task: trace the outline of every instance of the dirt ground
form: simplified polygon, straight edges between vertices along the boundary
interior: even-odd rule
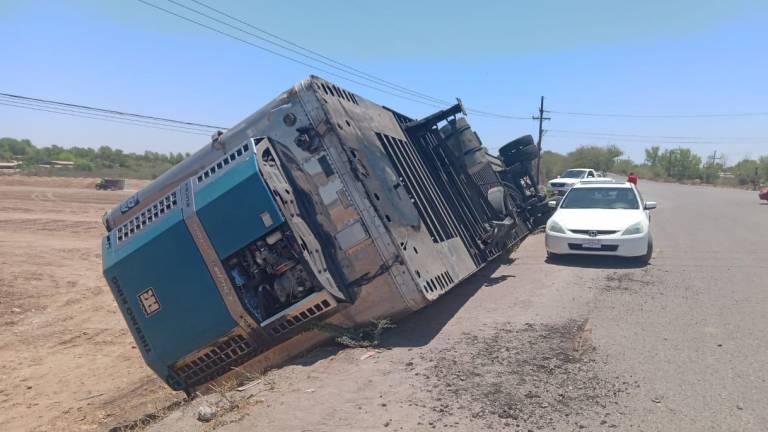
[[[329,432],[370,430],[389,431],[542,431],[764,431],[768,420],[768,370],[764,367],[768,354],[768,304],[764,276],[768,266],[766,209],[751,192],[648,182],[642,185],[644,196],[661,203],[653,215],[655,255],[648,267],[629,261],[596,258],[545,260],[543,235],[532,235],[510,257],[497,259],[426,308],[405,318],[384,334],[379,350],[345,349],[335,346],[321,347],[263,376],[240,375],[241,382],[256,380],[254,386],[240,392],[225,384],[186,405],[147,370],[100,274],[101,213],[131,192],[95,192],[91,180],[0,178],[0,431],[108,430],[151,413],[161,413],[146,432],[243,432],[256,430]],[[201,424],[196,415],[203,404],[218,410],[213,421]]]
[[[179,396],[171,392],[145,366],[101,274],[100,239],[103,229],[100,220],[105,211],[145,183],[140,181],[128,181],[127,191],[111,192],[93,190],[95,179],[0,176],[0,429],[6,431],[102,430],[169,404]]]

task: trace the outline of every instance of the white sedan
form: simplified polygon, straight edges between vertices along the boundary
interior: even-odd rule
[[[574,169],[569,169],[565,171],[558,177],[549,181],[547,184],[549,188],[559,195],[563,195],[574,185],[578,183],[583,179],[589,179],[600,178],[600,173],[599,173],[592,169],[582,168],[578,168]]]
[[[554,257],[567,254],[613,255],[638,258],[643,262],[649,262],[653,252],[653,244],[650,228],[650,210],[656,208],[656,203],[644,200],[634,185],[626,182],[606,179],[592,181],[583,181],[573,186],[561,200],[550,201],[548,205],[558,208],[546,224],[545,240],[548,257]]]

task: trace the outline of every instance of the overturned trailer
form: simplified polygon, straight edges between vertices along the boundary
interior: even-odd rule
[[[206,382],[249,360],[262,367],[270,367],[324,340],[326,336],[313,329],[320,322],[353,327],[383,317],[397,318],[426,306],[547,220],[549,210],[531,173],[531,161],[539,155],[530,135],[503,146],[498,157],[488,154],[464,117],[461,103],[417,121],[314,76],[304,80],[231,129],[213,137],[212,141],[105,215],[106,233],[102,242],[104,274],[146,363],[173,389],[187,390]]]

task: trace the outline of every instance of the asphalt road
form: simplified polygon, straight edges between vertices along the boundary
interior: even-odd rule
[[[659,202],[651,220],[656,251],[648,267],[624,260],[583,258],[546,262],[542,235],[531,236],[508,260],[498,260],[430,306],[401,322],[383,340],[384,351],[366,356],[366,350],[325,348],[268,375],[269,388],[254,389],[249,402],[223,418],[219,431],[274,430],[339,431],[376,430],[523,430],[736,431],[764,431],[768,425],[768,234],[768,205],[760,205],[755,192],[644,182],[639,186],[646,199]],[[194,430],[201,427],[193,414],[205,397],[162,421],[155,430]]]
[[[626,293],[596,294],[589,313],[594,323],[594,340],[607,365],[616,375],[633,377],[638,383],[637,389],[626,396],[626,420],[639,430],[718,431],[758,431],[768,427],[768,316],[768,205],[761,205],[755,192],[643,182],[640,186],[645,199],[659,201],[659,208],[653,213],[652,226],[656,251],[647,272],[625,283]]]

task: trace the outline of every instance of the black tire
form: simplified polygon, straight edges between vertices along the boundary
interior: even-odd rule
[[[528,161],[536,159],[538,156],[538,149],[531,135],[527,135],[516,139],[502,146],[499,150],[499,156],[507,167],[511,166],[520,161]]]
[[[500,156],[506,166],[511,166],[519,162],[529,162],[537,159],[539,154],[537,146],[534,144],[530,144],[530,145],[509,151],[500,151]]]
[[[652,257],[653,253],[653,241],[649,238],[648,245],[648,246],[646,254],[637,257],[638,261],[644,264],[648,264],[650,261]]]
[[[511,141],[504,145],[500,148],[500,152],[509,152],[514,151],[520,148],[528,146],[536,143],[531,135],[525,135],[523,136]]]

